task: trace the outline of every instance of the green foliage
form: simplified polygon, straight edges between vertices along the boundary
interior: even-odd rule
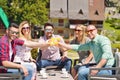
[[[112,18],[114,19],[106,19],[105,24],[104,22],[104,27],[106,31],[106,34],[105,35],[113,42],[120,41],[120,30],[119,32],[120,28],[120,19],[116,19]]]
[[[24,20],[28,20],[31,24],[35,25],[39,25],[39,26],[43,24],[47,21],[48,21],[48,9],[46,8],[48,1],[49,0],[12,0],[9,2],[8,2],[9,0],[0,0],[0,6],[4,9],[7,14],[9,18],[19,23]]]
[[[31,52],[33,59],[36,59],[38,54],[37,48],[33,49],[32,48]]]
[[[3,8],[3,9],[7,15],[7,12],[9,7],[5,5],[9,5],[7,4],[7,0],[0,0],[0,7]]]
[[[113,49],[114,48],[118,48],[120,51],[120,44],[112,44]]]
[[[116,41],[120,41],[120,34],[118,34],[116,40]]]
[[[106,19],[106,21],[105,22],[110,24],[110,26],[116,29],[120,29],[120,19],[117,19],[114,18],[110,19]]]
[[[119,29],[114,29],[116,28],[111,27],[111,24],[106,22],[105,20],[104,25],[104,31],[105,29],[108,34],[105,36],[109,37],[112,42],[119,41],[120,41],[120,33]],[[112,43],[112,48],[118,48],[120,51],[120,43]],[[110,34],[109,35],[109,33],[110,33]],[[113,35],[112,36],[112,34],[113,34]]]

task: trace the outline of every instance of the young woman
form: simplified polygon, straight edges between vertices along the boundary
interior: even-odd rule
[[[78,55],[79,55],[79,64],[75,66],[72,68],[72,75],[74,79],[77,80],[77,72],[80,66],[84,65],[84,64],[88,64],[88,63],[93,62],[92,58],[93,59],[93,54],[90,51],[78,51]],[[75,27],[74,36],[76,37],[71,41],[71,44],[83,44],[86,43],[91,40],[88,37],[86,37],[85,30],[86,30],[86,26],[78,24],[78,25],[76,25],[76,27]],[[91,61],[92,60],[92,61]]]
[[[16,55],[14,59],[14,62],[20,62],[22,64],[28,65],[32,67],[33,69],[33,75],[31,80],[36,80],[36,64],[35,63],[36,61],[32,58],[31,53],[32,48],[24,46],[18,46],[17,44],[16,49]],[[19,30],[19,38],[25,41],[27,41],[31,40],[31,28],[28,22],[26,21],[24,21],[20,23]]]

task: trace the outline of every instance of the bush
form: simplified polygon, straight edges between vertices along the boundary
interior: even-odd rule
[[[117,19],[113,18],[111,19],[106,19],[106,21],[105,22],[110,24],[110,27],[112,27],[116,29],[120,29],[120,19]]]
[[[36,48],[34,49],[32,49],[31,52],[33,59],[36,59],[38,54],[38,49]]]
[[[120,41],[120,35],[117,35],[116,41]]]
[[[112,44],[112,48],[118,48],[120,52],[120,44]]]
[[[107,18],[105,21],[107,23],[112,23],[112,19]]]

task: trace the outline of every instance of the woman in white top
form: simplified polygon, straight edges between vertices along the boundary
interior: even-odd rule
[[[31,52],[32,48],[24,46],[16,46],[16,55],[14,59],[14,62],[20,62],[22,64],[26,64],[32,66],[34,68],[33,73],[32,79],[30,80],[36,80],[36,64],[34,63],[37,61],[33,59],[31,55]],[[30,40],[31,40],[31,29],[29,23],[27,21],[23,21],[23,23],[22,21],[19,27],[19,35],[20,33],[19,38],[25,41]]]

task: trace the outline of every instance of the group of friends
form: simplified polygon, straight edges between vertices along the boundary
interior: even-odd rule
[[[114,58],[112,53],[111,44],[110,40],[106,37],[98,34],[97,28],[93,25],[83,26],[85,25],[80,24],[76,25],[74,31],[74,39],[68,44],[65,43],[63,38],[59,35],[55,35],[54,32],[54,28],[53,24],[49,23],[45,23],[44,26],[44,35],[39,38],[38,42],[33,41],[31,37],[31,29],[30,25],[28,21],[22,21],[19,26],[15,23],[12,23],[10,24],[8,29],[6,29],[6,34],[0,38],[0,66],[8,67],[13,68],[19,68],[24,73],[23,78],[23,80],[36,80],[37,69],[39,70],[48,66],[58,66],[62,68],[65,68],[68,72],[72,74],[73,78],[76,80],[88,80],[89,71],[91,66],[97,68],[101,68],[105,67],[109,68],[113,66],[114,62]],[[72,64],[72,60],[71,59],[67,57],[68,52],[66,52],[70,49],[77,51],[79,55],[80,59],[78,64],[72,68],[71,69]],[[37,60],[37,61],[32,58],[31,52],[32,48],[38,48],[40,49],[42,54],[40,60]],[[113,71],[109,70],[99,70],[101,71],[96,70],[92,70],[90,74],[93,75],[101,75],[99,74],[111,75]],[[17,73],[17,70],[15,69],[8,69],[6,70],[0,69],[0,72],[10,72]],[[51,41],[52,38],[59,38],[58,42],[55,44],[54,45]],[[19,64],[15,63],[17,62],[21,63]],[[91,65],[90,63],[96,63]],[[62,51],[62,55],[60,54]]]

